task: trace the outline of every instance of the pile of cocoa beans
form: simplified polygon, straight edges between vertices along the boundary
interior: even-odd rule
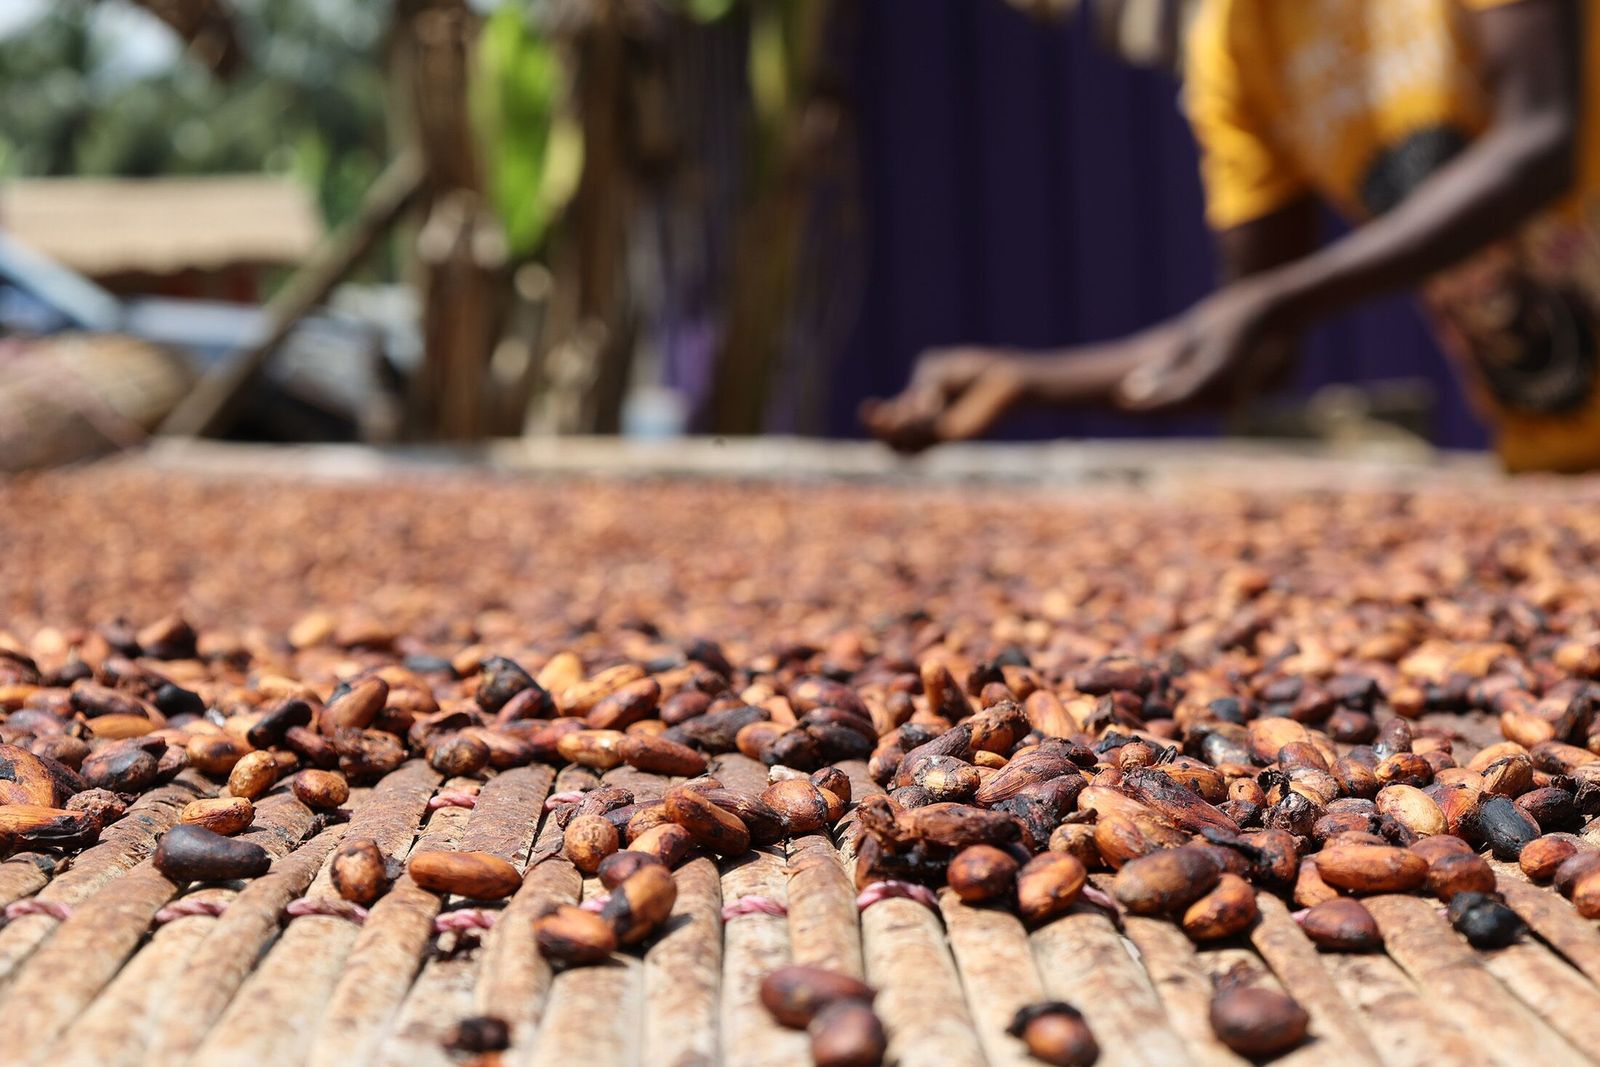
[[[1238,937],[1254,924],[1259,891],[1291,900],[1309,938],[1328,951],[1371,951],[1383,942],[1363,895],[1404,892],[1436,896],[1466,940],[1485,947],[1516,939],[1522,923],[1495,893],[1495,860],[1568,897],[1584,917],[1600,917],[1600,722],[1600,508],[1550,492],[1227,494],[1153,503],[1115,494],[1078,501],[1016,493],[665,485],[554,487],[493,482],[388,488],[244,489],[94,472],[0,486],[0,507],[19,517],[0,588],[0,842],[8,851],[71,852],[84,848],[139,795],[191,768],[227,786],[220,800],[192,804],[155,858],[168,876],[189,882],[254,876],[268,858],[230,837],[251,824],[251,802],[278,786],[332,819],[355,787],[422,757],[444,776],[479,777],[535,762],[603,771],[625,765],[675,780],[659,800],[604,785],[558,808],[564,856],[612,892],[601,913],[563,908],[537,919],[539,948],[558,965],[583,965],[647,941],[673,907],[672,869],[694,853],[730,858],[796,834],[851,831],[858,887],[911,882],[1044,924],[1079,905],[1168,918],[1198,943]],[[1220,1038],[1253,1056],[1300,1041],[1306,1026],[1264,990],[1228,989],[1212,1012]],[[491,856],[422,853],[408,869],[421,887],[485,900],[515,893],[518,871]],[[400,873],[370,842],[351,841],[335,857],[335,887],[352,903],[371,904]],[[1045,1005],[1016,1028],[1080,1050],[1094,1043],[1068,1005]],[[737,792],[715,778],[715,757],[737,751],[772,769],[764,792]],[[843,999],[857,1032],[869,1033],[862,996]]]

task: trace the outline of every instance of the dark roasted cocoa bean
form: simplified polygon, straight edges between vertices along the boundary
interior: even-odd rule
[[[223,836],[199,825],[179,824],[162,836],[153,858],[155,869],[174,882],[195,882],[228,881],[259,876],[266,873],[271,865],[271,857],[261,846],[251,842]]]

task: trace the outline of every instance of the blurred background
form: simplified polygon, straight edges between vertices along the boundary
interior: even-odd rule
[[[1178,107],[1178,76],[1127,17],[1094,23],[1062,0],[9,0],[0,5],[0,469],[38,466],[138,444],[152,434],[274,441],[461,442],[528,434],[861,436],[854,413],[863,398],[896,392],[925,347],[966,341],[1047,347],[1116,336],[1182,309],[1211,287],[1213,272],[1192,142]],[[1020,419],[1006,437],[1246,434],[1315,438],[1372,422],[1454,449],[1481,447],[1485,439],[1411,303],[1395,300],[1321,329],[1291,392],[1230,420],[1061,414]]]

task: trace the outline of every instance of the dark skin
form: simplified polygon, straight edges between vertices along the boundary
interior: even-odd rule
[[[1218,235],[1223,286],[1184,314],[1118,342],[1034,354],[980,346],[938,350],[923,354],[905,391],[890,400],[866,402],[861,417],[872,433],[902,451],[916,451],[940,442],[981,437],[1013,408],[1113,404],[1134,412],[1242,402],[1277,380],[1291,364],[1295,338],[1316,321],[1384,294],[1407,289],[1508,235],[1566,192],[1575,179],[1581,115],[1582,56],[1585,33],[1580,0],[1525,0],[1470,15],[1485,65],[1483,76],[1493,101],[1491,126],[1477,141],[1421,184],[1401,205],[1330,245],[1316,248],[1314,199],[1308,198]]]

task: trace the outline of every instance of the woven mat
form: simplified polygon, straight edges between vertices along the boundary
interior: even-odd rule
[[[443,1044],[458,1019],[497,1014],[513,1027],[505,1064],[789,1064],[806,1061],[804,1035],[777,1028],[755,999],[755,983],[773,966],[790,959],[862,975],[879,990],[877,1005],[891,1036],[891,1057],[903,1064],[1022,1064],[1034,1062],[1003,1029],[1018,1006],[1046,998],[1080,1004],[1098,1035],[1106,1064],[1243,1063],[1214,1040],[1205,1017],[1212,976],[1244,966],[1294,994],[1313,1014],[1313,1040],[1278,1062],[1298,1064],[1577,1063],[1600,1044],[1600,934],[1552,892],[1529,886],[1512,866],[1500,867],[1501,888],[1539,935],[1506,949],[1476,952],[1451,930],[1432,901],[1406,896],[1368,898],[1387,940],[1383,955],[1318,954],[1276,898],[1261,895],[1262,920],[1245,940],[1197,950],[1170,922],[1127,917],[1124,930],[1091,905],[1031,932],[1007,912],[964,906],[946,890],[937,913],[912,900],[888,899],[859,912],[846,866],[854,834],[848,818],[836,838],[805,837],[721,865],[699,858],[679,869],[680,896],[665,935],[605,966],[552,973],[533,948],[530,920],[545,904],[586,900],[604,891],[548,849],[560,832],[538,814],[549,790],[593,785],[589,771],[523,767],[491,779],[475,807],[428,807],[428,799],[452,784],[415,762],[352,799],[350,821],[315,833],[312,813],[279,791],[248,835],[279,855],[272,872],[252,882],[183,890],[155,874],[148,861],[152,838],[176,816],[175,800],[209,791],[194,778],[147,797],[99,846],[50,878],[24,856],[0,864],[0,901],[31,899],[59,906],[58,914],[22,914],[0,931],[0,1008],[16,1030],[9,1062],[108,1064],[203,1063],[423,1064],[460,1062]],[[401,881],[361,924],[338,916],[284,914],[290,899],[332,897],[325,861],[341,836],[371,834],[397,851],[455,846],[492,850],[529,872],[523,887],[485,931],[439,933],[436,919],[459,905]],[[738,786],[764,781],[765,769],[735,754],[720,759],[713,773]],[[788,905],[787,916],[757,912],[721,920],[723,904],[759,895]],[[621,768],[604,779],[652,796],[668,781]],[[855,784],[872,789],[859,764]]]
[[[806,1062],[805,1035],[777,1028],[756,1001],[756,981],[787,959],[858,973],[879,989],[877,1006],[891,1037],[890,1057],[906,1067],[1036,1063],[1002,1030],[1019,1005],[1054,997],[1080,1005],[1098,1036],[1105,1064],[1243,1063],[1214,1040],[1205,1018],[1212,975],[1244,967],[1292,993],[1311,1011],[1313,1040],[1279,1062],[1298,1064],[1587,1063],[1600,1043],[1600,932],[1551,891],[1530,886],[1513,866],[1498,867],[1501,889],[1537,935],[1501,951],[1475,951],[1450,928],[1433,901],[1414,896],[1369,898],[1387,941],[1383,954],[1341,956],[1316,952],[1277,898],[1261,896],[1262,922],[1241,941],[1197,949],[1170,923],[1129,917],[1124,928],[1090,905],[1033,931],[1008,912],[965,907],[945,892],[936,912],[911,900],[891,899],[857,912],[850,870],[855,828],[848,817],[833,837],[805,837],[719,865],[697,858],[678,871],[679,898],[666,934],[606,965],[553,974],[534,949],[530,919],[549,903],[583,901],[601,891],[551,850],[560,833],[543,810],[548,794],[597,784],[591,771],[524,767],[488,779],[474,807],[428,805],[432,797],[463,787],[414,762],[350,797],[348,821],[325,826],[282,789],[261,803],[250,836],[276,856],[272,872],[251,882],[198,888],[176,886],[153,871],[149,855],[184,803],[218,787],[191,773],[143,797],[91,850],[52,871],[29,855],[0,862],[0,905],[28,901],[0,931],[0,1014],[11,1028],[7,1061],[59,1064],[418,1064],[462,1062],[442,1042],[460,1018],[490,1013],[512,1025],[504,1064],[780,1065]],[[331,898],[327,856],[345,835],[374,837],[389,854],[447,846],[496,852],[528,872],[523,887],[484,930],[440,931],[439,917],[461,905],[400,882],[361,923],[333,915],[288,915],[291,900]],[[207,506],[215,487],[188,483],[174,493],[187,509],[236,509],[251,487],[238,485]],[[740,756],[722,756],[712,770],[733,788],[760,788],[766,769]],[[48,505],[57,483],[39,482],[11,495],[14,517]],[[622,768],[603,778],[650,798],[669,782]],[[789,910],[720,918],[723,905],[747,897],[769,897]],[[1461,759],[1494,734],[1489,723],[1453,718],[1464,736]],[[3,589],[15,614],[41,604],[14,574]],[[859,764],[852,767],[857,800],[875,790]],[[108,523],[118,514],[115,497],[102,501]],[[76,535],[98,527],[80,514]],[[314,507],[287,523],[311,523]]]

